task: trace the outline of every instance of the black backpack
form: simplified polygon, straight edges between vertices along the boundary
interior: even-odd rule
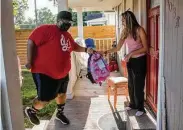
[[[91,53],[88,59],[87,68],[87,73],[86,77],[92,82],[90,83],[94,83],[92,84],[96,83],[93,78],[91,72],[90,67],[90,63],[92,55]]]

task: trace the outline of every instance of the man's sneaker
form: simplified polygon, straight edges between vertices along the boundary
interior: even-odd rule
[[[56,119],[59,120],[62,124],[66,125],[70,124],[70,123],[69,119],[65,116],[63,112],[59,112],[59,110],[56,115]]]
[[[33,125],[39,125],[40,124],[40,120],[38,119],[36,115],[36,112],[33,108],[27,107],[26,106],[25,113],[30,121]]]

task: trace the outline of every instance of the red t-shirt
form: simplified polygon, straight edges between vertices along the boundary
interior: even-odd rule
[[[49,76],[55,79],[59,79],[65,77],[69,72],[71,68],[71,63],[70,54],[76,44],[71,36],[68,32],[64,32],[59,29],[56,25],[42,25],[34,30],[30,36],[29,39],[33,41],[35,44],[36,45],[34,55],[31,71],[33,73],[41,73]]]

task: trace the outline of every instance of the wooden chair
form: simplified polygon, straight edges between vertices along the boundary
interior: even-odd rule
[[[123,88],[125,93],[124,95],[127,97],[128,95],[128,86],[127,71],[126,62],[122,61],[121,63],[123,70],[124,73],[124,77],[110,77],[107,79],[108,95],[108,100],[110,101],[111,90],[115,91],[114,92],[114,108],[116,108],[117,100],[117,96],[122,94],[118,94],[118,88]]]

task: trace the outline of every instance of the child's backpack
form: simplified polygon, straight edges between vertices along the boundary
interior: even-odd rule
[[[104,60],[102,56],[98,53],[94,53],[91,55],[91,59],[89,61],[89,66],[91,73],[92,76],[94,81],[97,83],[101,84],[100,85],[101,87],[102,81],[105,81],[106,79],[110,74],[107,64]]]

